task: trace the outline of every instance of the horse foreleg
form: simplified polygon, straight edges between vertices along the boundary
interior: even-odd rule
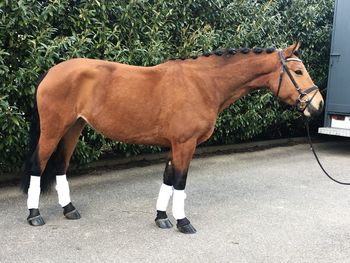
[[[188,234],[196,233],[196,229],[192,226],[190,222],[185,215],[185,211],[184,209],[186,196],[185,191],[187,176],[189,165],[196,147],[197,140],[193,139],[183,143],[172,143],[172,161],[174,174],[173,175],[173,189],[174,187],[173,196],[173,205],[172,210],[174,218],[177,220],[177,227],[180,232]]]
[[[174,227],[173,226],[166,213],[169,201],[173,193],[173,175],[174,175],[172,163],[171,158],[167,161],[163,177],[163,183],[161,186],[158,197],[156,207],[157,211],[157,215],[155,221],[157,226],[163,229],[170,228]]]

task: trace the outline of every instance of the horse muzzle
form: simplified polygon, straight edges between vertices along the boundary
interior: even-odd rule
[[[320,100],[311,100],[308,104],[304,106],[304,110],[302,110],[303,114],[307,117],[312,117],[320,115],[323,111],[324,107],[324,103],[323,99],[318,99]],[[298,109],[299,109],[299,104],[298,107],[297,105]]]

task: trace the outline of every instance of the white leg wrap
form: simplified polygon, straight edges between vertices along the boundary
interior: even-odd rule
[[[172,210],[174,218],[177,220],[185,218],[184,204],[185,202],[186,196],[186,192],[185,194],[184,190],[175,190],[174,188],[173,199],[173,206]]]
[[[27,205],[28,209],[38,209],[39,205],[40,191],[40,176],[31,176],[30,179],[30,184],[28,190],[28,194]]]
[[[56,178],[56,188],[58,195],[58,200],[59,204],[63,207],[67,205],[71,202],[70,195],[69,185],[67,180],[66,175],[57,175]]]
[[[162,211],[166,211],[167,209],[168,203],[173,193],[173,187],[171,186],[169,186],[163,183],[161,186],[157,201],[156,208],[157,210]]]

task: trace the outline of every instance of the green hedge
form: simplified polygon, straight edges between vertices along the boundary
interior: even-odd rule
[[[75,57],[85,57],[111,60],[129,64],[146,66],[158,64],[170,58],[199,53],[205,50],[213,50],[221,47],[266,46],[284,47],[296,40],[302,41],[303,59],[315,81],[322,87],[326,85],[333,7],[334,2],[329,0],[282,0],[278,1],[266,0],[209,0],[204,1],[187,0],[173,1],[161,0],[101,1],[57,0],[47,1],[28,0],[16,1],[2,0],[0,6],[0,171],[13,171],[21,168],[28,139],[28,134],[30,110],[33,105],[33,96],[38,77],[56,63]],[[261,91],[246,97],[235,104],[221,114],[217,123],[215,133],[209,144],[231,143],[253,139],[295,135],[300,133],[298,115],[288,107],[279,103],[269,92]],[[144,152],[160,151],[158,147],[127,145],[117,142],[111,142],[88,128],[84,131],[74,156],[74,163],[82,164],[98,158],[104,149],[111,149],[116,152],[128,155]]]

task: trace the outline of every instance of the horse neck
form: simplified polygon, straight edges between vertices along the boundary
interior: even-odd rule
[[[220,112],[226,108],[231,104],[243,96],[246,95],[253,90],[264,88],[269,88],[270,84],[270,78],[269,74],[277,70],[280,65],[277,52],[270,54],[253,54],[239,54],[232,56],[223,55],[221,56],[201,57],[196,60],[189,61],[189,67],[196,71],[197,76],[201,79],[202,86],[202,90],[209,99],[210,103]]]

